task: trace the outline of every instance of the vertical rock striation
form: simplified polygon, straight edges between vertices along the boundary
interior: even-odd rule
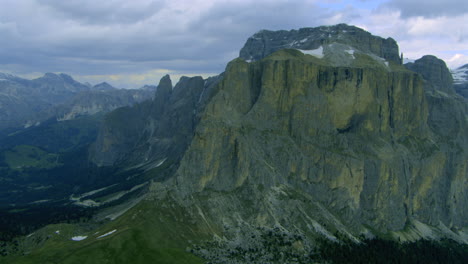
[[[378,232],[402,231],[409,222],[417,221],[436,226],[440,224],[456,229],[467,226],[467,196],[465,191],[467,184],[466,133],[451,141],[452,147],[445,143],[431,127],[431,120],[440,110],[433,110],[434,104],[426,99],[423,79],[417,74],[396,65],[392,71],[371,67],[334,67],[311,60],[309,56],[286,50],[280,50],[255,63],[248,63],[241,59],[234,60],[227,67],[224,79],[219,85],[219,91],[206,108],[191,144],[183,158],[175,179],[179,192],[186,196],[206,192],[233,192],[247,187],[255,194],[260,189],[284,188],[296,191],[322,206],[341,221],[344,226],[358,234],[368,227]],[[466,130],[466,119],[460,119],[460,125]],[[250,221],[259,225],[257,217]],[[463,113],[455,109],[461,118]]]
[[[199,119],[198,114],[205,105],[207,100],[211,95],[214,85],[218,80],[218,76],[204,81],[202,77],[182,77],[173,89],[171,78],[167,74],[161,80],[157,88],[154,100],[141,103],[134,106],[118,109],[106,116],[99,133],[98,138],[90,152],[91,160],[99,166],[110,166],[122,162],[127,166],[145,166],[149,168],[153,165],[158,164],[165,159],[175,163],[180,159],[190,142]]]

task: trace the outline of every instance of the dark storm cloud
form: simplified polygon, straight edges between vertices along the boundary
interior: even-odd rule
[[[0,63],[6,65],[23,65],[25,71],[43,72],[48,71],[66,71],[75,74],[138,72],[148,67],[169,68],[179,71],[189,71],[218,72],[222,71],[227,61],[235,57],[245,41],[250,35],[261,29],[274,29],[295,28],[306,25],[316,26],[324,15],[314,4],[306,2],[272,1],[159,1],[142,0],[138,1],[117,0],[107,1],[83,0],[29,0],[19,1],[5,0],[3,11],[0,10],[0,33],[4,36],[1,40]]]
[[[72,19],[87,24],[110,24],[133,23],[144,20],[152,16],[156,15],[159,10],[166,4],[167,0],[145,0],[141,1],[117,0],[108,1],[84,0],[37,0],[38,3],[48,7],[57,15],[62,16],[63,19]]]
[[[400,10],[402,17],[409,17],[418,16],[427,17],[454,16],[460,15],[464,14],[468,12],[468,2],[465,0],[391,0],[385,6],[396,8]]]

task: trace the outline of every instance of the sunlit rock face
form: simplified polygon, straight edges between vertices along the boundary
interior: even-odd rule
[[[359,234],[392,234],[403,239],[415,239],[435,234],[421,231],[437,227],[442,235],[467,226],[467,136],[466,103],[450,90],[451,80],[445,65],[432,57],[414,63],[420,67],[407,69],[401,63],[395,40],[376,37],[363,30],[345,25],[293,31],[261,31],[249,39],[237,59],[230,62],[222,75],[210,80],[204,80],[200,77],[182,78],[173,89],[169,77],[164,77],[158,87],[153,101],[108,114],[92,153],[92,160],[99,165],[131,164],[149,168],[164,161],[173,164],[173,170],[162,179],[155,179],[148,198],[157,200],[169,193],[179,203],[204,218],[211,231],[221,235],[226,226],[236,226],[245,231],[278,227],[310,237],[321,236],[333,239],[336,232],[345,234],[356,241]],[[439,75],[426,75],[426,71],[440,71]],[[409,235],[403,232],[412,228],[418,231]]]
[[[334,228],[347,230],[355,234],[370,229],[385,233],[404,229],[407,224],[417,221],[434,226],[442,225],[456,229],[466,226],[468,198],[465,191],[467,184],[467,133],[466,106],[449,93],[451,80],[445,65],[435,64],[443,74],[426,79],[422,73],[405,69],[396,57],[380,53],[385,59],[368,50],[354,48],[353,60],[345,66],[336,66],[337,50],[327,52],[327,48],[323,48],[324,56],[297,51],[303,47],[279,50],[267,56],[245,55],[252,45],[254,35],[241,52],[242,59],[236,59],[229,64],[217,93],[207,106],[188,151],[184,155],[174,181],[183,195],[208,192],[232,193],[247,187],[255,197],[263,197],[259,193],[282,187],[291,199],[291,190],[315,203],[319,204],[341,221],[330,221]],[[302,207],[282,208],[281,215],[276,215],[271,203],[259,203],[268,213],[262,210],[247,219],[253,223],[275,222]],[[445,97],[433,96],[428,83],[446,90]],[[312,219],[323,218],[325,213],[317,210],[307,215]],[[258,34],[273,34],[272,39],[279,39],[288,32],[262,32]],[[214,208],[212,213],[219,216],[227,212]],[[290,224],[300,220],[287,218]],[[374,50],[389,50],[381,46]]]

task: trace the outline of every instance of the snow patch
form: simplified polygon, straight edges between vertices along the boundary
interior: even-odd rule
[[[323,58],[324,56],[323,50],[323,46],[320,46],[319,48],[312,50],[305,50],[297,49],[300,51],[304,54],[311,55],[318,58]]]
[[[371,56],[374,60],[383,66],[385,66],[388,70],[389,68],[389,62],[384,58],[377,56],[373,54],[367,54],[367,55]]]
[[[157,167],[161,166],[167,159],[168,158],[165,158],[159,162],[156,166]]]
[[[105,237],[110,235],[116,232],[118,230],[116,229],[113,230],[102,235],[98,237],[97,238],[97,239]]]
[[[462,68],[457,68],[459,69],[452,70],[451,72],[453,79],[454,83],[457,84],[463,83],[468,81],[468,71]]]
[[[32,204],[38,204],[45,203],[50,201],[52,200],[46,199],[44,200],[39,200],[29,203]]]
[[[90,196],[103,191],[107,189],[116,185],[117,184],[114,184],[109,186],[95,190],[87,192],[77,196],[76,198],[74,194],[73,193],[70,197],[70,201],[79,201],[83,198]]]
[[[95,200],[88,199],[83,201],[78,201],[74,203],[76,205],[86,207],[96,207],[100,205],[100,203],[93,201]]]
[[[288,44],[289,47],[293,47],[297,42],[298,41],[293,41],[292,43]]]
[[[355,50],[351,49],[352,50],[345,50],[346,53],[350,54],[353,59],[355,59],[354,52],[355,54]]]
[[[81,241],[87,238],[87,236],[75,236],[71,238],[71,240],[76,241]]]
[[[35,125],[34,121],[28,120],[30,121],[27,121],[24,125],[24,127],[25,129],[31,127]]]
[[[309,38],[305,38],[301,40],[298,42],[302,43],[306,42],[308,39]]]

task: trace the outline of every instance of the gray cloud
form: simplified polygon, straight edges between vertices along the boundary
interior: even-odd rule
[[[106,1],[84,0],[37,0],[38,3],[48,7],[55,11],[55,15],[62,17],[62,19],[72,19],[85,24],[124,24],[133,23],[144,20],[157,14],[161,6],[165,6],[168,2],[165,0],[148,0],[138,1],[118,0]]]
[[[240,49],[250,35],[262,29],[276,30],[318,26],[324,24],[363,22],[371,13],[362,13],[362,8],[355,8],[351,5],[343,4],[343,8],[339,8],[339,0],[333,2],[333,9],[314,0],[293,1],[281,0],[101,0],[66,0],[3,0],[0,14],[0,70],[20,74],[26,74],[34,72],[65,72],[75,76],[90,75],[94,76],[117,75],[128,76],[146,73],[169,71],[179,73],[221,73],[227,62],[237,56]],[[385,18],[381,20],[367,20],[373,25],[372,29],[379,28],[375,23],[389,24]],[[121,77],[117,86],[123,86]],[[381,34],[377,29],[374,34]]]
[[[466,0],[392,0],[385,4],[386,6],[396,8],[401,10],[401,17],[412,17],[417,16],[428,17],[451,16],[455,16],[463,14],[468,12],[468,4]]]
[[[18,1],[6,0],[5,7],[0,12],[0,32],[5,37],[1,40],[0,63],[4,65],[0,71],[15,64],[15,69],[20,72],[32,71],[36,72],[55,71],[68,72],[72,74],[103,74],[136,73],[146,70],[150,67],[192,72],[221,72],[229,60],[235,57],[245,41],[250,35],[261,29],[284,29],[320,25],[320,19],[327,15],[311,2],[269,1],[184,1],[116,0],[110,1],[78,0],[30,0]]]

